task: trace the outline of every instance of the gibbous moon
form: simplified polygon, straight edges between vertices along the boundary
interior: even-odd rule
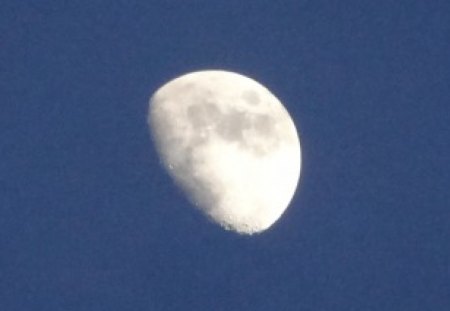
[[[168,82],[155,92],[150,99],[148,118],[149,128],[157,150],[167,171],[193,204],[208,217],[226,229],[233,230],[241,234],[251,234],[264,231],[277,221],[289,204],[297,187],[301,165],[301,153],[299,139],[296,128],[288,112],[277,98],[266,88],[254,80],[236,73],[217,70],[209,70],[189,73]]]

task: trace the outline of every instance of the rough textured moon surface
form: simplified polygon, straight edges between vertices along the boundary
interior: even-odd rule
[[[277,98],[266,88],[251,78],[236,73],[220,70],[205,70],[186,74],[166,83],[153,94],[149,103],[148,123],[151,135],[163,164],[175,182],[197,208],[215,222],[225,228],[243,234],[251,234],[264,231],[277,221],[290,203],[296,190],[300,174],[301,162],[301,154],[299,137],[295,126],[288,112]]]

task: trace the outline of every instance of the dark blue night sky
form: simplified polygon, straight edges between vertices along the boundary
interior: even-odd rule
[[[26,1],[2,0],[0,10],[0,311],[56,310],[153,310],[293,310],[363,310],[450,311],[450,1],[334,1],[216,1]],[[183,73],[209,68],[237,71],[252,77],[268,87],[288,108],[300,132],[303,158],[301,181],[290,207],[277,224],[263,234],[250,237],[224,231],[196,212],[162,169],[149,136],[146,121],[149,96],[165,82]]]

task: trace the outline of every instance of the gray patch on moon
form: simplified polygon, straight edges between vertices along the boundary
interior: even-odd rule
[[[249,120],[246,113],[234,109],[229,112],[222,115],[222,116],[219,120],[217,131],[220,137],[231,142],[238,142],[242,141],[243,137],[243,131],[250,126]]]
[[[256,137],[256,139],[251,139],[248,142],[248,148],[253,151],[253,153],[259,156],[264,156],[272,151],[277,149],[277,145],[280,143],[280,139],[279,135],[276,130],[275,125],[275,120],[270,115],[256,115],[252,120],[251,135]]]
[[[235,143],[249,151],[253,154],[259,156],[263,156],[271,150],[274,150],[274,147],[278,142],[279,137],[275,130],[275,121],[270,115],[249,113],[236,110],[233,110],[226,114],[220,122],[217,131],[222,138]]]
[[[259,134],[263,136],[270,136],[270,137],[274,135],[274,122],[273,118],[267,115],[264,115],[260,114],[262,115],[257,115],[253,120],[253,127],[256,131]]]
[[[194,129],[199,130],[206,128],[212,125],[213,121],[219,119],[220,112],[217,105],[211,103],[205,102],[207,103],[195,104],[190,106],[187,110],[187,114],[188,118]]]
[[[208,101],[203,101],[192,105],[187,108],[187,115],[189,122],[195,131],[190,144],[195,148],[199,147],[208,141],[212,133],[216,133],[221,138],[231,143],[235,143],[251,152],[255,155],[262,156],[266,154],[278,144],[280,138],[275,128],[276,118],[266,114],[249,113],[236,109],[232,109],[223,113],[215,103]]]
[[[246,90],[242,92],[241,96],[244,100],[246,102],[251,105],[255,105],[259,104],[260,100],[258,93],[254,91],[250,90]]]

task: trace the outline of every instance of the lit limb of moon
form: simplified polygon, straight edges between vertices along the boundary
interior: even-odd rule
[[[236,73],[217,70],[208,70],[189,73],[170,81],[157,90],[150,99],[148,121],[153,141],[165,167],[172,178],[197,208],[215,222],[226,228],[242,234],[251,234],[264,231],[277,221],[289,204],[295,192],[300,175],[301,161],[300,143],[296,128],[288,112],[277,98],[266,88],[254,80]]]

